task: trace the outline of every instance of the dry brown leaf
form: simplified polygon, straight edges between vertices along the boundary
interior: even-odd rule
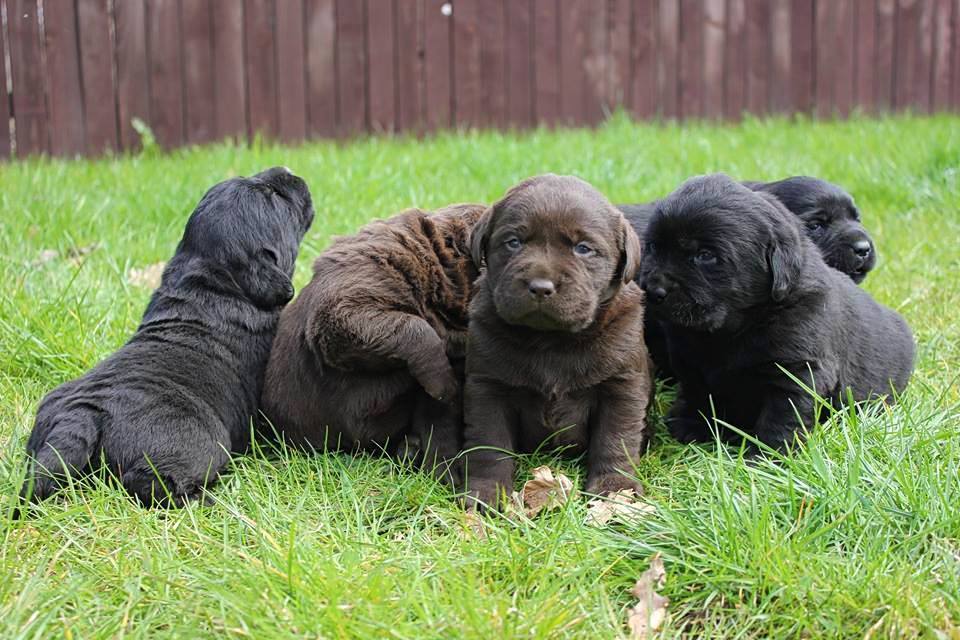
[[[633,524],[644,516],[656,513],[656,507],[643,501],[638,497],[633,489],[623,489],[615,492],[608,492],[604,496],[595,498],[587,502],[587,516],[584,524],[600,527],[604,526],[612,520],[616,520],[628,524]]]
[[[559,473],[555,476],[552,470],[545,465],[532,470],[533,479],[527,481],[519,493],[514,492],[513,497],[514,506],[531,518],[544,510],[549,510],[560,507],[576,495],[576,491],[571,480],[563,474]]]
[[[464,525],[461,531],[461,539],[469,539],[486,540],[487,536],[486,527],[482,518],[476,511],[467,511],[465,515]]]
[[[45,249],[40,251],[37,258],[32,264],[34,266],[39,266],[60,258],[64,259],[76,266],[80,264],[85,256],[100,248],[101,244],[96,242],[91,244],[77,247],[70,247],[62,252],[54,249]]]
[[[665,620],[669,599],[657,593],[656,589],[663,587],[667,578],[661,555],[657,553],[650,559],[650,567],[643,573],[634,586],[630,593],[639,601],[629,610],[627,623],[630,630],[630,640],[638,640],[650,637],[650,633],[657,630]]]
[[[154,264],[141,268],[143,269],[132,268],[128,271],[127,278],[129,283],[135,286],[143,287],[153,289],[159,286],[166,263],[164,262],[159,262]]]

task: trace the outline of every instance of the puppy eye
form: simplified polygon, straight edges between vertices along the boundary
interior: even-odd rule
[[[813,231],[818,231],[822,229],[825,225],[823,221],[819,220],[815,220],[807,223],[808,230]]]
[[[712,265],[717,262],[717,258],[715,254],[711,251],[707,250],[700,250],[694,257],[694,262],[699,265]]]
[[[279,264],[278,256],[277,256],[276,252],[271,249],[263,249],[262,251],[263,255],[275,265]]]
[[[574,248],[574,252],[578,255],[583,256],[589,256],[594,254],[596,252],[587,244],[582,242],[577,244]]]
[[[512,251],[515,251],[521,248],[522,242],[519,238],[515,237],[510,237],[504,243],[507,248]]]

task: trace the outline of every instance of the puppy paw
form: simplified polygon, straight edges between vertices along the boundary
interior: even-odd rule
[[[495,510],[499,509],[501,501],[506,495],[506,487],[501,482],[490,479],[471,479],[468,484],[469,488],[465,496],[465,500],[466,508],[471,511],[478,511]]]
[[[444,342],[445,349],[447,356],[451,359],[462,359],[466,357],[467,331],[450,331],[446,336]]]
[[[682,443],[708,442],[713,440],[713,436],[707,426],[706,421],[699,417],[695,418],[672,417],[667,420],[669,431],[672,437]]]
[[[634,479],[628,476],[616,472],[612,472],[590,477],[585,487],[585,492],[596,495],[603,495],[623,490],[633,490],[637,496],[643,493],[643,486]]]
[[[434,368],[427,370],[416,376],[426,393],[438,401],[453,404],[459,395],[460,385],[455,373],[445,359],[443,364]]]

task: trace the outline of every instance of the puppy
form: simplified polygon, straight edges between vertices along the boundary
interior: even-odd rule
[[[546,175],[522,181],[487,211],[475,227],[470,241],[475,264],[486,264],[471,305],[464,394],[466,491],[472,503],[494,507],[500,494],[512,487],[515,465],[508,452],[530,452],[545,444],[576,454],[586,451],[588,463],[587,491],[597,493],[640,487],[628,476],[647,439],[646,414],[652,387],[649,364],[642,337],[643,295],[633,280],[639,265],[640,242],[621,214],[594,188],[576,177]]]
[[[679,379],[679,393],[668,419],[672,435],[683,442],[711,439],[710,416],[746,431],[774,449],[793,443],[800,423],[813,427],[814,399],[788,373],[837,405],[845,400],[849,389],[855,402],[904,389],[914,366],[914,342],[909,328],[898,314],[880,305],[842,273],[827,266],[819,250],[803,232],[800,222],[773,195],[752,191],[721,174],[691,179],[658,205],[648,227],[640,277],[652,314],[664,328],[670,364]]]
[[[339,239],[315,261],[313,279],[283,314],[267,369],[262,405],[269,426],[289,442],[307,448],[380,451],[406,456],[432,467],[455,457],[459,450],[461,429],[460,392],[467,323],[467,305],[477,271],[470,258],[468,234],[485,209],[482,205],[456,205],[431,213],[412,209],[387,220],[370,223],[357,234]]]
[[[23,493],[42,500],[57,491],[68,477],[90,473],[103,461],[133,496],[145,503],[178,505],[195,498],[216,479],[231,452],[242,451],[248,444],[251,417],[255,414],[266,362],[281,309],[293,296],[291,277],[300,242],[314,216],[307,184],[284,168],[274,168],[249,178],[235,178],[216,185],[207,192],[187,222],[185,232],[150,301],[137,331],[124,346],[83,376],[56,388],[42,400],[27,448],[33,463]]]

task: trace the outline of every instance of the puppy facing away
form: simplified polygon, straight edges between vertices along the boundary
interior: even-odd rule
[[[651,314],[664,330],[670,365],[679,379],[679,393],[668,419],[672,435],[683,442],[712,439],[708,418],[713,416],[746,432],[774,448],[792,444],[800,425],[813,426],[814,398],[783,371],[785,370],[836,405],[846,400],[848,388],[855,402],[903,390],[913,370],[914,342],[908,326],[897,313],[877,303],[848,277],[827,266],[818,249],[804,233],[799,219],[786,210],[778,199],[764,192],[754,192],[721,174],[690,179],[658,204],[648,226],[640,276]]]
[[[248,445],[250,422],[256,411],[265,367],[280,311],[293,296],[292,275],[299,245],[314,216],[307,184],[284,168],[274,168],[248,178],[235,178],[215,185],[207,192],[187,222],[184,234],[148,305],[138,329],[125,345],[82,377],[62,384],[42,399],[27,447],[32,463],[23,494],[42,500],[57,491],[68,477],[94,472],[102,459],[129,492],[143,503],[177,505],[199,497],[227,463],[229,452],[241,451]]]
[[[495,506],[501,493],[512,487],[515,465],[508,452],[532,452],[544,444],[576,454],[587,451],[588,471],[586,491],[597,493],[640,487],[628,476],[647,439],[646,413],[652,390],[650,366],[643,342],[643,294],[633,280],[639,266],[640,246],[635,234],[619,211],[588,183],[571,176],[544,175],[526,180],[508,191],[478,222],[470,239],[474,263],[486,265],[471,303],[464,397],[464,469],[468,498],[475,504]]]
[[[283,314],[267,369],[262,404],[270,428],[289,442],[306,448],[379,451],[385,450],[441,470],[437,465],[456,456],[460,446],[461,420],[460,391],[467,323],[467,304],[477,271],[470,258],[468,242],[470,230],[486,208],[481,205],[455,205],[431,214],[415,209],[367,225],[355,235],[340,238],[315,261],[313,279]]]

